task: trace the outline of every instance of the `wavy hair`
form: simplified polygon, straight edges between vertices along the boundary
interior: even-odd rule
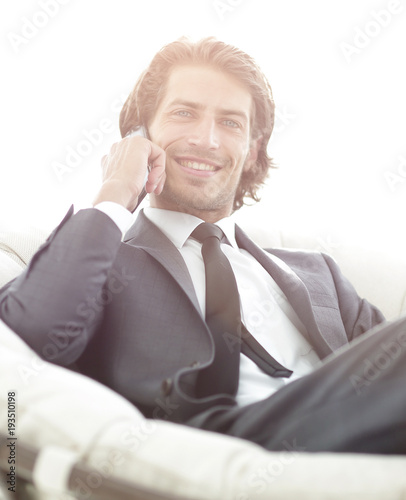
[[[244,198],[250,198],[259,202],[258,190],[263,185],[268,174],[269,169],[274,167],[272,159],[268,156],[267,147],[274,125],[275,107],[270,84],[253,58],[238,48],[220,41],[213,37],[206,38],[194,43],[185,36],[175,41],[166,45],[155,55],[147,69],[142,73],[121,110],[119,124],[122,138],[130,132],[143,127],[147,130],[150,123],[165,93],[169,76],[173,67],[188,64],[198,64],[210,66],[233,76],[247,87],[253,99],[254,107],[251,119],[251,140],[262,137],[256,163],[249,171],[243,172],[241,178],[234,201],[234,211],[240,208],[244,203]]]

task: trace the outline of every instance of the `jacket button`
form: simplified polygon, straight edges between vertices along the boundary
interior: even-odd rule
[[[164,380],[161,385],[161,389],[163,393],[164,396],[168,396],[170,393],[172,389],[173,385],[173,380],[170,378],[168,378]]]

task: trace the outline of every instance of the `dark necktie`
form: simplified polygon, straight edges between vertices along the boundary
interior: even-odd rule
[[[214,362],[208,367],[200,372],[198,384],[200,397],[207,396],[218,392],[234,395],[238,387],[241,334],[241,320],[238,289],[230,263],[220,248],[220,241],[224,235],[221,229],[214,224],[202,223],[190,235],[202,243],[202,254],[205,266],[206,286],[206,322],[212,334],[215,346]]]
[[[240,350],[258,365],[264,372],[273,377],[289,377],[293,373],[275,360],[254,338],[241,322],[240,303],[239,295],[234,273],[228,260],[220,248],[220,243],[225,233],[216,225],[202,222],[190,235],[202,243],[202,255],[205,266],[206,286],[206,322],[212,334],[215,347],[214,361],[210,366],[200,372],[198,383],[198,396],[202,397],[221,392],[234,395],[238,387]]]

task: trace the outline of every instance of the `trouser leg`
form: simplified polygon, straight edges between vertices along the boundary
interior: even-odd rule
[[[213,409],[192,419],[190,425],[250,440],[270,450],[285,449],[293,444],[304,451],[331,451],[377,453],[406,453],[406,318],[380,326],[333,355],[312,373],[287,385],[265,400],[243,407],[221,408]]]

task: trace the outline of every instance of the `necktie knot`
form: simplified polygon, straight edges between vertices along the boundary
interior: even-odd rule
[[[219,227],[214,224],[210,223],[201,223],[191,234],[191,236],[198,240],[202,244],[207,238],[214,237],[221,241],[224,235],[223,231]]]

